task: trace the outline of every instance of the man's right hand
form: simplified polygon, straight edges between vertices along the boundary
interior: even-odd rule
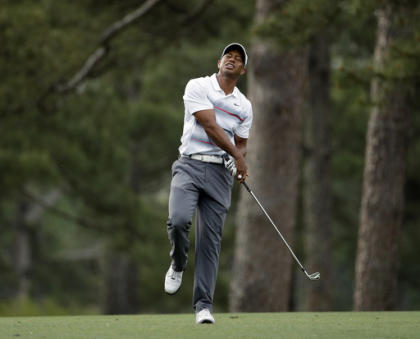
[[[238,158],[232,158],[234,157],[227,155],[229,154],[225,154],[224,157],[224,166],[227,168],[231,175],[241,182],[243,182],[246,178],[248,176],[247,167],[243,156],[239,156]],[[238,169],[238,165],[240,166]]]
[[[241,182],[245,181],[246,177],[248,176],[247,167],[245,160],[243,156],[242,156],[235,158],[235,166],[237,170],[236,175],[236,179],[240,181]]]

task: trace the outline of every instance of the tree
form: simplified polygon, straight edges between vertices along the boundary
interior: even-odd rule
[[[322,271],[322,277],[321,281],[307,285],[306,309],[310,311],[320,310],[325,311],[331,309],[332,303],[332,277],[330,273],[332,268],[331,247],[331,180],[330,159],[331,155],[330,134],[330,123],[329,119],[331,110],[330,87],[330,60],[329,43],[326,36],[326,32],[322,32],[315,37],[310,47],[308,79],[309,84],[307,108],[304,121],[305,127],[304,137],[305,141],[304,146],[304,180],[303,189],[304,211],[304,228],[306,266],[312,271]]]
[[[373,106],[371,110],[367,134],[363,188],[356,263],[356,277],[354,295],[354,310],[390,310],[395,308],[397,295],[397,281],[399,261],[398,246],[403,214],[407,145],[407,131],[409,119],[410,104],[409,95],[413,85],[410,71],[412,61],[408,62],[406,55],[411,31],[404,23],[412,18],[413,9],[404,8],[398,2],[388,1],[377,11],[377,34],[375,51],[373,61],[374,77],[371,84],[371,98]]]
[[[257,37],[252,42],[250,52],[250,65],[248,73],[248,95],[253,105],[254,121],[249,140],[249,150],[247,160],[250,176],[248,181],[273,219],[277,221],[283,235],[293,244],[296,221],[296,202],[298,187],[301,134],[301,114],[306,76],[307,55],[305,48],[297,48],[290,51],[281,51],[270,41]],[[234,311],[284,311],[288,309],[290,294],[291,272],[292,257],[266,219],[255,202],[246,191],[242,190],[236,219],[237,229],[233,277],[231,286],[230,309]],[[260,0],[256,3],[255,25],[262,25],[273,11],[286,1]]]

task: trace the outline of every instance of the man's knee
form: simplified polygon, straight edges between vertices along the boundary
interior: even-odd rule
[[[182,213],[177,212],[173,214],[169,217],[167,221],[168,229],[175,231],[189,231],[190,228],[192,224],[191,218],[187,216],[186,216]]]

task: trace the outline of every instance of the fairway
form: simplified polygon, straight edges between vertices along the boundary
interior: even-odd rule
[[[19,317],[0,318],[0,338],[94,338],[193,338],[350,338],[420,338],[420,312],[362,312],[302,313],[235,313],[215,314],[216,325],[195,325],[193,314],[169,315],[89,316]]]

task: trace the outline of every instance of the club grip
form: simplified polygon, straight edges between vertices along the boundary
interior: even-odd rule
[[[246,188],[249,193],[251,193],[251,190],[245,181],[242,182],[242,183],[245,188]]]

